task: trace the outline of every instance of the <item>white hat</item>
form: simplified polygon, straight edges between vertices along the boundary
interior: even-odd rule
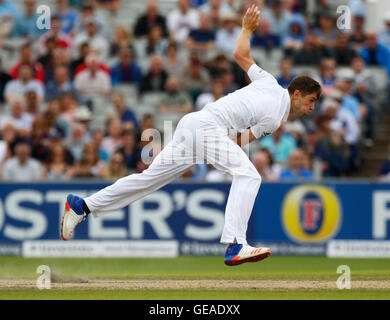
[[[342,69],[338,72],[337,73],[337,78],[346,81],[354,81],[355,75],[354,71],[351,69]]]
[[[87,121],[91,120],[91,113],[87,107],[85,106],[81,106],[76,110],[75,115],[75,119],[78,121]]]
[[[332,100],[336,101],[338,100],[342,100],[343,96],[343,94],[340,90],[336,89],[333,89],[331,92],[326,95],[326,97]]]
[[[322,110],[325,111],[330,108],[332,108],[332,107],[337,109],[339,105],[339,104],[340,103],[335,100],[330,98],[326,98],[323,103],[322,106]]]
[[[388,11],[386,11],[384,15],[384,20],[386,23],[390,22],[390,10]]]

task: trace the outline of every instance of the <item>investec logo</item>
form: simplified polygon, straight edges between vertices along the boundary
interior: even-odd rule
[[[299,242],[308,242],[313,243],[326,241],[334,236],[338,230],[340,225],[342,213],[341,205],[337,196],[332,190],[326,187],[317,185],[304,185],[296,187],[289,191],[284,200],[282,208],[282,221],[284,229],[287,235],[292,239]]]

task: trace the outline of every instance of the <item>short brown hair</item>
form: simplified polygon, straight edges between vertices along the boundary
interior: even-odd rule
[[[294,90],[298,90],[301,92],[303,96],[305,96],[309,94],[316,93],[317,95],[317,100],[319,99],[322,92],[322,89],[320,84],[315,80],[308,76],[302,75],[294,78],[291,82],[288,87],[289,94],[291,95],[296,91]]]

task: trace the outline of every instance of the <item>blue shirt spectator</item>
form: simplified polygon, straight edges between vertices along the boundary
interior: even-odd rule
[[[288,167],[282,171],[280,175],[280,179],[298,179],[300,178],[309,179],[313,178],[312,172],[305,167],[305,154],[302,149],[296,148],[298,149],[293,150],[289,156],[288,159]]]
[[[377,65],[381,66],[386,69],[386,70],[390,77],[390,50],[383,45],[378,43],[376,35],[374,32],[368,32],[366,38],[367,45],[360,51],[360,56],[362,56],[367,66],[373,66]]]
[[[269,149],[273,158],[275,162],[282,163],[286,162],[292,150],[296,149],[297,145],[296,140],[290,135],[286,133],[283,133],[283,123],[279,128],[279,129],[274,132],[273,135],[267,136],[261,139],[259,145],[260,148],[264,148]]]
[[[37,23],[39,16],[36,12],[36,0],[25,0],[24,4],[25,6],[24,12],[16,17],[13,28],[12,33],[12,37],[39,37],[47,30],[42,28],[42,29],[38,28]]]
[[[265,19],[260,19],[258,28],[251,38],[251,43],[252,47],[259,47],[267,49],[271,49],[275,47],[279,47],[280,45],[280,37],[277,35],[272,33],[271,30],[270,23]]]
[[[19,14],[19,12],[15,4],[11,1],[7,0],[4,0],[0,2],[0,18],[7,17],[5,16],[10,16],[15,19]]]
[[[134,55],[131,49],[127,48],[122,48],[119,53],[119,57],[120,61],[116,65],[111,68],[111,74],[112,86],[120,83],[131,83],[140,84],[142,77],[142,71],[134,59]]]

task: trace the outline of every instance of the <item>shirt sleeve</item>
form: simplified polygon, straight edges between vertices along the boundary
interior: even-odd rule
[[[258,139],[264,136],[266,136],[272,134],[275,130],[279,128],[280,124],[275,121],[276,120],[270,119],[268,119],[263,122],[261,122],[251,127],[250,130],[251,130],[253,135]]]
[[[247,73],[249,77],[252,82],[258,80],[262,80],[262,81],[266,80],[275,83],[273,84],[277,84],[277,82],[275,78],[269,73],[261,68],[257,65],[255,64],[251,64],[253,65],[249,68]]]

